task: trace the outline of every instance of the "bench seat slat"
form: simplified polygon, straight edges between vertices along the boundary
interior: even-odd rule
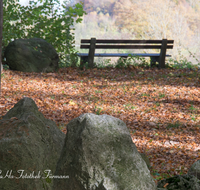
[[[95,49],[161,49],[161,45],[97,45],[96,44]],[[89,45],[81,45],[80,48],[82,49],[86,48],[84,49],[87,49],[91,46]],[[167,49],[173,49],[173,45],[167,45]]]
[[[130,55],[135,56],[150,57],[159,57],[160,55],[161,54],[146,53],[95,53],[94,56],[97,57],[128,57]],[[87,57],[88,55],[88,53],[77,53],[78,56],[83,57]],[[171,57],[171,55],[166,55],[167,57]]]

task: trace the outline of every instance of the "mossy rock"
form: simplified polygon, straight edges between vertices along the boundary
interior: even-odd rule
[[[43,39],[37,38],[33,38],[29,39],[17,39],[9,43],[9,44],[6,48],[5,53],[4,55],[6,59],[6,63],[9,67],[11,70],[15,70],[25,72],[54,72],[58,70],[59,66],[58,67],[59,58],[57,53],[53,46]]]
[[[200,180],[199,180],[194,176],[187,174],[183,175],[177,175],[163,180],[159,181],[157,187],[159,188],[163,188],[165,186],[165,189],[168,190],[200,190]],[[169,185],[166,186],[166,184],[167,184]]]

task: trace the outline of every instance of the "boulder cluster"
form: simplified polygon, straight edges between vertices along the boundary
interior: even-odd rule
[[[187,175],[177,176],[160,181],[157,186],[157,188],[148,168],[150,165],[148,158],[138,152],[136,147],[132,140],[128,129],[123,121],[117,118],[107,115],[97,115],[90,113],[83,114],[69,122],[66,127],[68,132],[65,134],[56,126],[55,122],[45,118],[42,113],[38,111],[38,107],[31,98],[25,97],[18,102],[0,121],[0,190],[14,190],[18,189],[23,190],[114,190],[170,190],[200,190],[200,163],[198,162],[192,166]]]

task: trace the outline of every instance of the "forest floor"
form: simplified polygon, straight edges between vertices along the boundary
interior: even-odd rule
[[[62,131],[66,133],[66,126],[69,121],[84,113],[107,114],[118,118],[124,121],[129,129],[133,141],[136,145],[139,152],[144,153],[148,156],[151,162],[151,167],[150,171],[156,182],[161,179],[179,174],[185,174],[193,163],[200,159],[200,74],[198,71],[185,69],[164,69],[160,70],[155,68],[144,69],[140,67],[130,67],[127,69],[110,69],[112,68],[82,70],[68,67],[70,68],[62,68],[56,73],[25,73],[16,71],[6,70],[2,72],[1,86],[0,111],[0,117],[6,114],[18,101],[24,97],[30,97],[35,101],[39,109],[46,118],[53,120]]]

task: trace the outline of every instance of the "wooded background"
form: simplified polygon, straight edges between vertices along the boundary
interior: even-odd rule
[[[80,39],[93,37],[100,38],[112,38],[117,39],[121,38],[126,39],[161,39],[166,38],[175,40],[174,49],[169,52],[175,59],[179,60],[182,56],[185,57],[194,64],[200,62],[200,0],[124,0],[83,0],[84,5],[84,9],[88,14],[83,17],[83,23],[77,24],[75,36],[77,49],[79,47]],[[79,0],[75,0],[68,4],[68,6],[81,1]]]

